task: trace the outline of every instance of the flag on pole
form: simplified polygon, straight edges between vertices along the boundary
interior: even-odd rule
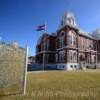
[[[45,30],[46,26],[45,23],[44,25],[40,25],[36,27],[38,28],[35,30],[40,31]]]

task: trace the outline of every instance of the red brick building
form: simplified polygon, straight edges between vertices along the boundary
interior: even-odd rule
[[[41,64],[45,64],[45,66],[57,67],[55,68],[60,69],[64,69],[68,70],[84,68],[94,68],[99,67],[100,61],[100,38],[96,38],[100,35],[98,32],[98,36],[94,34],[96,32],[97,34],[97,31],[94,31],[94,33],[88,33],[83,31],[79,28],[78,27],[76,23],[74,15],[70,12],[67,13],[66,12],[62,18],[61,23],[61,24],[59,28],[55,34],[52,34],[50,35],[46,33],[42,36],[40,38],[38,41],[36,48],[36,62]]]

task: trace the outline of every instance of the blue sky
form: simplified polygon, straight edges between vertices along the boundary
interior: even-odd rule
[[[0,0],[0,37],[2,37],[2,41],[4,41],[8,43],[10,43],[14,41],[16,41],[23,47],[25,47],[27,43],[29,46],[29,54],[31,55],[35,55],[35,47],[38,39],[42,32],[38,32],[35,30],[37,25],[38,25],[42,24],[46,22],[47,24],[47,32],[51,33],[56,31],[60,23],[61,17],[64,13],[64,12],[69,11],[73,12],[75,15],[78,26],[82,29],[88,32],[90,32],[100,27],[100,0]]]

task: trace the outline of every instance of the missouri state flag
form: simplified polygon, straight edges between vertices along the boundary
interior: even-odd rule
[[[38,25],[36,29],[38,31],[40,31],[45,30],[46,26],[45,24],[43,25]]]

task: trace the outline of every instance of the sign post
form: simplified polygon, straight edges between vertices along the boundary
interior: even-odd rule
[[[30,47],[26,46],[26,52],[25,65],[25,71],[24,84],[24,96],[26,93],[26,89],[27,77],[27,69],[28,57],[28,52],[29,48]]]

